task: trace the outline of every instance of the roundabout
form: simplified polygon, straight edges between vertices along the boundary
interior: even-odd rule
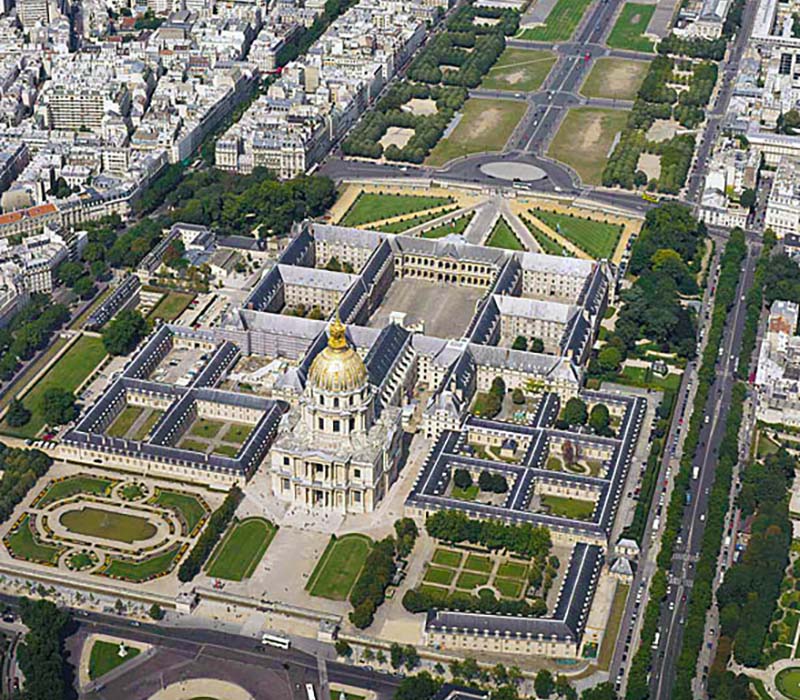
[[[542,180],[547,178],[547,173],[537,166],[528,163],[513,161],[495,161],[482,164],[479,169],[484,174],[493,178],[509,181],[529,182]]]
[[[164,688],[151,696],[149,700],[254,700],[253,696],[240,686],[227,681],[211,678],[195,678],[174,683]]]

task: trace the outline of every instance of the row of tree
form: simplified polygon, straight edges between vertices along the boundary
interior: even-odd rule
[[[5,522],[12,514],[17,505],[23,500],[29,491],[41,477],[47,473],[52,463],[52,459],[42,451],[13,448],[7,447],[4,443],[0,443],[0,471],[3,475],[0,479],[0,522]]]
[[[465,591],[455,591],[451,593],[442,587],[441,592],[435,592],[429,587],[422,587],[414,589],[408,589],[404,595],[402,602],[405,609],[412,613],[417,613],[437,609],[442,609],[493,614],[509,615],[531,617],[539,617],[547,613],[547,606],[545,600],[539,596],[532,602],[521,600],[498,599],[490,588],[481,588],[476,595]]]
[[[28,630],[18,648],[18,661],[25,679],[24,688],[20,696],[26,700],[63,700],[71,689],[70,678],[71,670],[65,659],[64,641],[70,617],[68,613],[58,608],[54,603],[44,600],[34,601],[23,597],[21,604],[21,621]]]
[[[193,580],[196,575],[200,573],[206,561],[224,533],[233,520],[235,512],[243,497],[243,493],[238,486],[233,486],[226,496],[223,502],[212,514],[207,525],[187,556],[179,567],[178,578],[181,582],[187,582]]]

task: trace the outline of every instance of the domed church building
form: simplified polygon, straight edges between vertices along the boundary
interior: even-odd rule
[[[304,390],[298,405],[284,419],[280,433],[271,450],[272,489],[278,497],[291,503],[349,513],[371,512],[382,499],[395,479],[402,453],[401,411],[397,407],[380,405],[363,360],[347,340],[345,327],[337,317],[329,326],[327,347],[318,353],[310,365]]]

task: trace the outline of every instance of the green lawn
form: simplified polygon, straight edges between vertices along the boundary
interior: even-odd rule
[[[623,130],[626,124],[629,112],[625,110],[606,109],[589,107],[569,108],[569,110],[548,149],[549,156],[573,168],[579,175],[584,183],[597,185],[601,184],[602,173],[615,140],[616,135]]]
[[[338,538],[332,537],[310,577],[306,588],[312,596],[324,597],[335,600],[346,600],[350,591],[362,569],[372,546],[372,542],[368,536],[352,533]]]
[[[450,585],[455,575],[455,570],[448,568],[444,568],[433,566],[429,566],[423,579],[424,582],[442,585]]]
[[[541,230],[530,220],[526,218],[521,218],[524,223],[545,254],[560,256],[565,256],[562,246]]]
[[[353,693],[343,693],[338,691],[330,690],[330,700],[364,700],[365,696],[352,694]],[[197,700],[204,700],[202,699],[194,699]]]
[[[556,55],[551,51],[522,49],[507,47],[485,76],[481,84],[481,88],[496,90],[507,90],[515,92],[531,92],[539,89],[556,61]]]
[[[615,593],[608,621],[606,625],[606,629],[598,656],[598,667],[603,670],[608,670],[614,650],[617,637],[629,590],[629,585],[618,583]]]
[[[276,533],[278,529],[272,523],[262,518],[255,517],[245,519],[236,523],[216,549],[207,570],[209,576],[216,578],[238,581],[250,577],[263,556]]]
[[[456,210],[456,207],[446,209],[433,212],[424,213],[416,216],[375,227],[374,230],[387,233],[402,233],[417,226],[441,217]]]
[[[570,498],[551,495],[543,495],[540,500],[543,507],[545,507],[551,515],[570,518],[573,519],[586,520],[590,518],[595,508],[595,503],[591,501]]]
[[[153,428],[164,412],[164,411],[157,409],[147,409],[151,411],[144,421],[140,425],[131,437],[131,439],[139,441],[144,440]]]
[[[535,214],[540,220],[586,253],[597,259],[603,258],[610,259],[614,253],[622,231],[619,226],[576,216],[574,217],[564,214],[546,211],[537,211]]]
[[[236,458],[241,448],[239,446],[229,445],[218,445],[212,449],[212,453],[232,458]]]
[[[760,679],[754,678],[750,678],[750,682],[754,689],[759,699],[760,700],[774,700],[766,689],[764,682]]]
[[[435,564],[448,567],[455,568],[459,566],[462,558],[462,553],[458,551],[438,548],[435,551],[431,561]]]
[[[74,393],[105,357],[106,353],[101,338],[83,335],[70,348],[35,385],[23,398],[23,403],[33,413],[27,424],[18,428],[11,428],[4,419],[1,432],[24,438],[34,438],[45,425],[43,413],[43,396],[48,389],[56,387]]]
[[[456,582],[456,588],[464,590],[471,590],[477,587],[485,585],[488,583],[489,578],[488,574],[475,573],[470,571],[464,571],[459,576]]]
[[[26,515],[21,522],[16,532],[8,536],[8,547],[14,557],[41,563],[55,564],[63,551],[63,548],[39,543],[34,537],[31,529],[29,517]]]
[[[522,581],[514,579],[510,579],[496,578],[493,585],[500,592],[503,597],[515,599],[521,595],[524,583]]]
[[[140,654],[140,649],[126,645],[126,656],[119,656],[120,644],[103,641],[95,641],[92,647],[89,662],[89,676],[92,681],[102,676],[126,662],[134,658]]]
[[[781,670],[776,676],[774,680],[779,691],[792,700],[800,700],[800,667],[792,667]]]
[[[464,568],[473,571],[484,573],[490,573],[493,567],[493,562],[491,556],[470,553],[467,558],[464,564]]]
[[[232,424],[222,438],[223,441],[234,443],[241,445],[245,442],[254,428],[254,426],[246,424]]]
[[[110,563],[102,572],[106,576],[119,578],[133,582],[140,582],[168,573],[180,549],[180,545],[175,545],[174,547],[160,554],[140,562],[136,562],[119,559],[113,559]]]
[[[453,202],[450,198],[415,195],[407,195],[372,193],[361,192],[344,216],[338,223],[342,226],[357,226],[372,222],[446,205]]]
[[[49,486],[39,502],[36,506],[41,507],[47,504],[67,498],[79,493],[104,495],[116,481],[109,479],[103,479],[87,476],[77,475],[54,483]]]
[[[126,406],[123,410],[106,431],[110,437],[124,438],[128,431],[136,420],[142,415],[144,408],[139,406]]]
[[[509,561],[501,564],[498,568],[497,577],[525,579],[528,569],[526,565],[520,562],[515,562]]]
[[[615,57],[602,57],[595,60],[590,72],[580,89],[581,93],[587,97],[626,100],[634,100],[648,71],[649,61],[628,59]]]
[[[451,496],[456,499],[466,501],[473,501],[476,499],[479,492],[479,488],[477,484],[473,484],[464,490],[454,484],[451,494]]]
[[[60,523],[71,532],[88,536],[125,542],[130,544],[134,542],[146,540],[155,535],[157,531],[156,527],[148,520],[141,517],[109,510],[87,506],[79,509],[69,510],[63,513],[60,518]]]
[[[642,388],[648,388],[662,391],[665,390],[677,391],[680,386],[681,375],[671,372],[664,376],[656,374],[646,368],[626,366],[614,381],[625,384]]]
[[[439,141],[426,160],[424,164],[436,167],[444,164],[451,160],[474,153],[502,151],[512,132],[526,111],[527,104],[521,101],[469,98],[462,108],[462,117],[448,137]]]
[[[185,438],[179,443],[178,448],[203,453],[208,452],[209,444],[203,442],[189,438]]]
[[[151,311],[148,317],[152,319],[162,319],[167,322],[173,321],[181,315],[194,299],[195,295],[190,293],[173,291],[168,291],[161,299]]]
[[[191,533],[197,525],[208,512],[202,503],[194,496],[173,491],[159,489],[154,498],[150,500],[151,504],[157,505],[177,511],[186,525],[187,529],[187,533]]]
[[[525,250],[521,243],[516,236],[504,218],[501,217],[497,222],[485,244],[487,247],[501,248],[511,250]]]
[[[654,41],[643,36],[656,9],[656,4],[642,4],[626,2],[615,24],[606,41],[607,45],[612,48],[625,49],[644,52],[654,52]]]
[[[470,213],[426,231],[421,234],[422,238],[434,239],[441,238],[447,235],[454,234],[463,234],[475,214],[471,212]]]
[[[144,496],[145,492],[144,488],[139,483],[130,483],[123,486],[118,492],[123,498],[130,501],[134,500],[138,500]]]
[[[200,418],[195,421],[191,427],[190,434],[201,438],[210,439],[216,436],[225,425],[223,422],[210,420]]]
[[[559,0],[550,12],[544,26],[527,29],[521,33],[520,38],[535,41],[568,41],[571,37],[592,0]]]

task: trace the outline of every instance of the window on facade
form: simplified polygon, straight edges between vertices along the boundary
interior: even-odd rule
[[[290,459],[288,456],[284,456],[283,458],[283,462],[284,466],[289,466],[290,464]]]
[[[353,500],[356,504],[361,502],[361,493],[359,492],[354,492],[353,495]]]
[[[350,416],[349,421],[349,429],[351,432],[355,430],[355,418]]]
[[[361,476],[361,470],[358,468],[354,468],[353,473],[353,477],[357,479],[359,479]]]
[[[335,397],[333,401],[334,408],[339,408],[339,398],[337,397]]]
[[[320,430],[324,429],[324,420],[322,417],[318,417],[318,427]]]
[[[338,420],[333,420],[333,432],[337,432],[336,433],[340,432],[340,421]]]

